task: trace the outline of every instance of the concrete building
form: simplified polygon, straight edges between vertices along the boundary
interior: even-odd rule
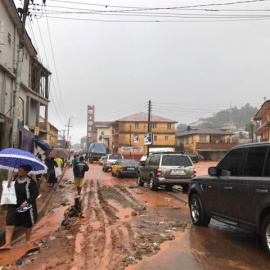
[[[254,118],[254,119],[256,122],[255,132],[258,139],[259,137],[260,139],[260,141],[270,141],[270,100],[266,100],[256,114]]]
[[[176,149],[188,153],[194,153],[198,154],[206,160],[216,161],[223,157],[227,151],[237,144],[232,142],[234,134],[230,132],[218,130],[219,129],[206,128],[208,129],[195,129],[197,130],[190,129],[184,132],[176,132]]]
[[[145,145],[145,137],[148,132],[148,114],[142,112],[123,118],[119,119],[111,123],[110,127],[111,139],[109,143],[109,151],[113,153],[118,153],[122,154],[126,158],[133,158],[138,159],[147,152],[147,145]],[[177,121],[172,120],[153,115],[151,115],[150,123],[150,127],[152,135],[152,144],[149,146],[152,148],[175,148],[175,125]]]
[[[48,120],[49,88],[48,78],[52,74],[37,60],[37,53],[26,31],[25,33],[25,46],[23,63],[21,81],[19,106],[20,110],[19,117],[19,129],[18,148],[33,152],[34,142],[34,130],[39,127],[40,108],[44,106],[45,118],[45,124]],[[16,67],[18,55],[19,33],[21,22],[14,3],[12,0],[2,0],[0,3],[0,131],[0,149],[10,146],[10,141],[13,115],[15,106],[13,93],[15,86]],[[45,129],[39,133],[42,136],[48,131]]]

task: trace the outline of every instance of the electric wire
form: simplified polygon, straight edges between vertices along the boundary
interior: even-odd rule
[[[53,61],[56,75],[57,83],[59,91],[60,97],[60,99],[62,107],[64,114],[64,115],[67,119],[65,109],[63,102],[61,87],[60,86],[58,73],[56,65],[55,57],[53,48],[52,44],[52,40],[51,37],[49,24],[47,16],[44,17],[46,17],[47,27],[49,38],[50,45],[52,54]],[[44,6],[45,10],[46,13],[46,6]]]
[[[54,2],[59,2],[71,4],[84,5],[98,6],[108,8],[112,7],[123,8],[131,8],[139,10],[165,10],[176,9],[191,8],[200,7],[219,6],[225,6],[243,4],[247,4],[259,2],[267,2],[270,0],[250,0],[240,1],[236,1],[221,3],[200,4],[198,5],[188,5],[177,7],[153,7],[155,8],[149,7],[135,7],[117,6],[101,4],[94,4],[83,2],[66,1],[62,0],[54,0]]]
[[[210,22],[214,22],[218,17],[223,19],[217,21],[228,21],[227,19],[231,19],[229,21],[237,21],[256,20],[269,19],[269,15],[265,15],[259,14],[255,15],[241,14],[236,15],[226,14],[181,14],[173,13],[175,14],[167,13],[169,14],[163,13],[159,14],[151,13],[140,13],[134,11],[148,11],[165,10],[181,10],[190,8],[195,7],[216,6],[220,6],[238,4],[244,4],[258,2],[265,2],[270,0],[251,0],[249,1],[242,1],[222,3],[218,3],[199,5],[177,7],[151,8],[138,8],[131,10],[89,10],[82,12],[51,10],[46,10],[46,16],[49,18],[53,18],[71,20],[95,21],[108,22],[187,22],[182,20],[178,21],[173,20],[171,21],[167,20],[162,21],[158,20],[153,21],[117,20],[104,20],[98,19],[80,18],[57,16],[48,16],[51,14],[59,14],[57,15],[66,14],[97,14],[117,16],[157,17],[183,18],[202,19],[211,19]],[[94,6],[97,4],[92,4],[79,2],[67,1],[61,1],[59,2],[70,3],[82,4]],[[96,6],[106,7],[106,9],[110,6],[106,5],[98,5]],[[188,20],[188,22],[201,22],[201,20],[196,20],[194,21]],[[209,10],[204,9],[204,11],[211,12],[218,10]],[[112,14],[101,14],[106,12]],[[124,6],[116,6],[122,8]],[[204,22],[208,22],[208,20],[204,20]],[[68,7],[74,9],[73,7]],[[222,20],[225,18],[226,20]],[[51,11],[52,13],[48,12]]]
[[[143,113],[144,111],[148,111],[148,104],[146,103],[141,103],[143,104],[133,105],[135,106],[130,106],[127,108],[121,107],[121,110],[116,110],[118,111],[111,112],[107,114],[103,114],[99,115],[97,110],[96,113],[96,118],[97,116],[100,120],[101,117],[117,117],[119,114],[119,117],[123,118],[124,117],[123,115],[127,115],[129,113],[140,113],[142,109]],[[128,116],[124,116],[126,117]]]
[[[44,53],[47,63],[49,64],[49,63],[46,50],[45,47],[42,34],[41,33],[41,32],[38,20],[36,20],[38,28],[38,33],[39,31],[40,38]],[[52,101],[52,105],[53,105],[55,110],[57,113],[58,118],[61,124],[62,126],[63,124],[63,123],[59,113],[57,109],[56,104],[54,100],[52,93],[51,95],[51,91],[50,87],[49,86],[49,88],[49,94]],[[49,85],[50,86],[50,85],[52,82],[53,89],[55,89],[53,81],[51,77],[49,77],[49,83],[50,81]],[[57,95],[56,96],[58,99]]]
[[[248,19],[257,18],[269,18],[270,14],[266,15],[259,14],[257,15],[250,15],[244,14],[246,15],[236,14],[232,15],[220,14],[185,14],[181,13],[167,14],[157,14],[151,13],[153,14],[145,13],[138,13],[134,12],[130,13],[112,13],[108,14],[108,13],[104,14],[103,12],[101,15],[99,11],[83,12],[69,12],[63,11],[47,10],[46,13],[48,15],[52,15],[59,14],[57,15],[66,14],[74,14],[87,15],[91,14],[92,15],[113,16],[137,17],[151,17],[172,18],[185,18],[200,19],[204,18],[207,19],[218,18],[235,19],[239,19],[244,18]]]

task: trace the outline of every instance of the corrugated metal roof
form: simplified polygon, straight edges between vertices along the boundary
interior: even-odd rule
[[[206,129],[201,129],[193,130],[182,132],[176,132],[176,137],[178,137],[190,135],[194,135],[198,134],[203,135],[233,135],[233,133],[231,132],[219,130],[220,129],[204,128]]]
[[[261,120],[270,109],[270,100],[266,100],[262,105],[261,107],[256,114],[254,118],[254,120]]]
[[[141,112],[127,117],[125,117],[117,120],[114,122],[148,122],[148,113]],[[151,115],[151,117],[150,121],[153,122],[161,122],[172,123],[176,123],[179,121],[172,120],[158,116],[154,115]]]

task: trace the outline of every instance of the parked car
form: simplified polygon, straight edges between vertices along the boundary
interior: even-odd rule
[[[103,165],[103,162],[106,156],[102,156],[98,161],[99,166],[100,165]]]
[[[218,164],[216,167],[210,167],[208,170],[209,176],[202,176],[191,179],[191,186],[189,194],[189,203],[191,219],[194,225],[203,226],[207,226],[212,218],[216,220],[261,234],[262,239],[266,252],[270,255],[270,182],[270,142],[265,143],[255,143],[237,146],[230,150]]]
[[[112,166],[117,160],[123,159],[123,156],[120,154],[114,153],[116,154],[107,154],[104,158],[102,166],[103,171],[106,171],[111,170]]]
[[[137,160],[131,159],[123,159],[121,160],[117,160],[113,166],[112,164],[112,172],[111,170],[112,175],[118,177],[125,176],[138,177],[138,174],[139,166],[136,161]]]
[[[195,170],[192,162],[189,156],[185,154],[181,153],[173,152],[167,152],[165,153],[154,153],[145,160],[145,162],[142,162],[139,170],[138,181],[138,185],[143,186],[144,182],[148,182],[150,190],[155,190],[162,185],[166,187],[166,190],[171,191],[173,185],[181,185],[184,193],[188,192],[189,188],[189,184],[192,177],[195,176]]]

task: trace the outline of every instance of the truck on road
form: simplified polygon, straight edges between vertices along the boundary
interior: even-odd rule
[[[106,144],[97,142],[94,142],[90,144],[88,153],[88,157],[89,163],[94,163],[94,162],[99,160],[101,157],[106,155],[108,151]]]

